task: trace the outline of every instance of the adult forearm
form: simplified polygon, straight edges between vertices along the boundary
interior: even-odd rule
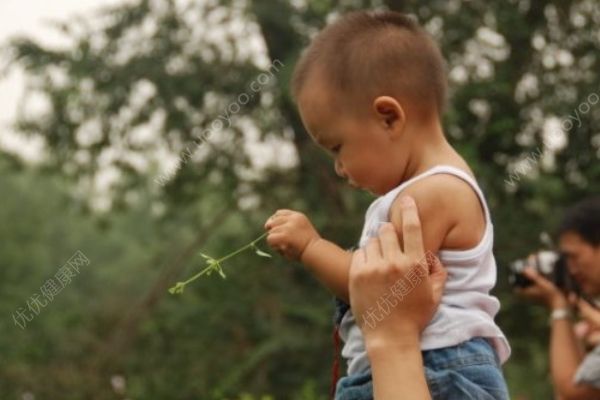
[[[583,360],[584,354],[580,345],[573,333],[573,327],[571,321],[564,319],[552,321],[551,346],[550,353],[553,382],[558,397],[562,400],[583,400],[600,399],[600,390],[596,389],[591,386],[583,384],[575,384],[574,377],[576,372]]]
[[[331,242],[324,239],[320,238],[307,246],[302,255],[300,260],[315,277],[336,296],[349,303],[349,293],[348,289],[349,277],[349,270],[352,258],[352,253],[343,249]]]
[[[583,358],[583,353],[573,331],[573,326],[571,320],[566,318],[552,320],[552,324],[550,342],[550,355],[551,371],[555,387],[558,392],[569,392],[571,387],[574,385],[573,380],[575,373]]]
[[[415,337],[413,341],[408,344],[406,340],[402,344],[390,343],[375,345],[370,345],[367,341],[367,350],[371,366],[375,399],[380,400],[426,400],[431,398],[425,377],[422,355],[420,350],[419,337]]]

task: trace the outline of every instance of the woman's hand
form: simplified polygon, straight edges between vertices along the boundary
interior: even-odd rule
[[[390,341],[396,344],[404,340],[411,342],[420,338],[420,333],[430,321],[440,301],[447,273],[435,256],[424,251],[421,228],[415,203],[411,198],[405,197],[402,203],[402,212],[404,249],[400,248],[397,234],[392,224],[388,223],[380,228],[379,237],[370,240],[365,248],[355,252],[350,271],[349,286],[351,307],[359,325],[363,332],[367,345]]]
[[[569,307],[566,297],[552,282],[545,278],[532,268],[529,267],[524,270],[524,275],[532,281],[532,285],[524,288],[517,288],[516,292],[521,295],[528,298],[541,302],[551,309],[556,309]]]
[[[420,333],[431,319],[440,302],[447,273],[434,256],[424,252],[421,228],[415,203],[410,197],[404,197],[401,202],[404,250],[400,248],[397,234],[392,224],[386,224],[381,227],[378,238],[372,239],[365,248],[354,253],[350,271],[349,286],[351,308],[364,335],[373,378],[374,398],[381,400],[425,400],[431,398],[426,381],[420,345]]]

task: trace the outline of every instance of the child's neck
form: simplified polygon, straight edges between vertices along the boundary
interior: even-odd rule
[[[411,145],[406,167],[402,179],[402,183],[438,165],[450,165],[464,170],[470,173],[468,166],[462,158],[456,151],[447,141],[439,121],[426,125],[422,125],[412,129],[407,129],[407,132],[411,137],[410,141]]]

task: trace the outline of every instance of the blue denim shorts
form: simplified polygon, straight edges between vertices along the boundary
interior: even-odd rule
[[[427,382],[433,400],[505,400],[509,399],[508,391],[496,353],[487,339],[483,338],[474,338],[455,346],[433,350],[423,351],[423,357]],[[373,400],[372,376],[370,372],[343,377],[337,384],[335,400]]]

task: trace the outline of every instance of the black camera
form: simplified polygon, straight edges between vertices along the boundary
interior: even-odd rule
[[[509,264],[509,283],[514,287],[519,287],[524,288],[530,286],[533,282],[523,274],[523,270],[527,267],[532,267],[541,275],[552,282],[560,289],[566,292],[579,292],[576,282],[568,271],[565,259],[561,254],[554,251],[546,250],[541,250],[527,258],[517,260]]]

